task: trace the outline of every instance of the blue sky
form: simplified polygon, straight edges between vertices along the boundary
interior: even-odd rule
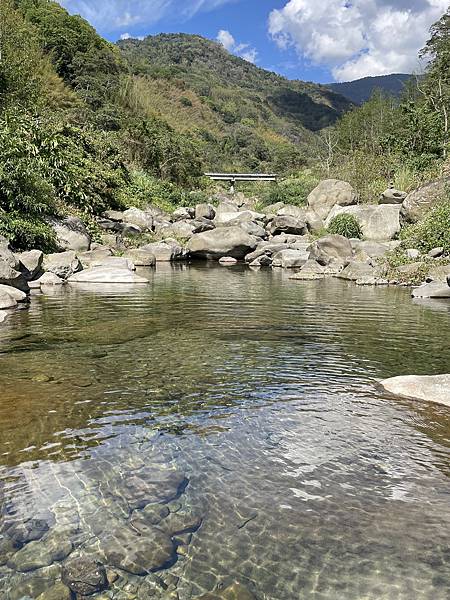
[[[217,39],[230,51],[264,68],[278,72],[292,79],[296,78],[315,82],[346,81],[369,75],[420,71],[417,53],[427,40],[429,27],[447,10],[448,0],[61,0],[61,4],[72,13],[80,14],[93,24],[102,35],[113,41],[126,36],[136,37],[166,32],[182,32],[199,34],[212,39]]]

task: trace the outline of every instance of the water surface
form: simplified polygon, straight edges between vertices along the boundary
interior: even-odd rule
[[[382,378],[403,374],[435,374],[450,371],[450,305],[444,301],[413,302],[405,288],[362,288],[336,279],[314,282],[289,281],[285,272],[201,266],[164,267],[153,273],[151,286],[71,288],[34,296],[30,309],[17,311],[0,327],[0,599],[36,598],[60,579],[64,561],[88,555],[105,562],[105,546],[131,530],[145,545],[155,529],[134,529],[155,509],[165,516],[155,525],[173,544],[173,556],[155,570],[155,549],[150,554],[148,572],[136,574],[115,565],[116,581],[93,599],[176,598],[187,600],[239,580],[260,600],[412,600],[445,600],[450,586],[450,532],[449,483],[450,409],[438,405],[396,399],[382,392],[375,383]],[[36,520],[44,530],[28,539],[10,533],[28,531]]]

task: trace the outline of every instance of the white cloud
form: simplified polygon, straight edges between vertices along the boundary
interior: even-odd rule
[[[219,30],[216,40],[220,43],[231,53],[235,54],[240,57],[247,61],[252,63],[256,63],[258,57],[258,53],[256,49],[252,47],[247,43],[237,43],[234,37],[229,31],[225,30]]]
[[[280,47],[295,46],[299,55],[316,64],[323,65],[331,69],[337,81],[351,80],[370,75],[381,75],[396,72],[411,72],[418,67],[418,52],[428,38],[429,28],[448,9],[448,0],[289,0],[282,9],[272,11],[269,18],[269,32]]]
[[[60,0],[60,4],[66,8],[71,14],[79,14],[89,21],[99,31],[111,33],[119,31],[126,27],[137,26],[149,26],[153,25],[165,17],[175,17],[185,19],[190,18],[200,11],[208,11],[237,0],[104,0]]]
[[[120,35],[120,40],[126,40],[133,39],[144,40],[145,36],[132,36],[130,33],[126,32]]]

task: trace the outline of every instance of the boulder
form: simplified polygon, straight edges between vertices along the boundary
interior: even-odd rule
[[[241,223],[249,222],[253,221],[262,220],[266,217],[264,214],[248,210],[244,211],[238,211],[234,210],[236,211],[224,212],[217,214],[214,220],[214,223],[216,227],[227,225],[233,226],[238,225]]]
[[[322,265],[328,265],[333,262],[345,263],[352,259],[353,253],[353,249],[350,240],[342,236],[334,234],[336,235],[328,235],[313,242],[309,247],[310,257]]]
[[[81,263],[73,250],[63,252],[45,255],[43,262],[43,267],[44,271],[53,273],[64,280],[82,269]]]
[[[215,227],[214,223],[210,220],[205,218],[199,218],[192,221],[193,228],[192,232],[195,234],[196,233],[200,233],[214,229]]]
[[[9,248],[9,242],[2,236],[0,236],[0,284],[14,287],[28,293],[29,289],[25,276],[20,271],[20,262]]]
[[[450,177],[438,179],[420,187],[408,194],[402,205],[401,214],[403,220],[410,223],[418,222],[429,210],[445,196],[447,187],[450,183]]]
[[[272,267],[293,268],[297,268],[301,267],[305,264],[309,257],[309,252],[305,247],[303,250],[299,249],[286,249],[274,254],[272,262]]]
[[[85,251],[89,250],[91,242],[91,237],[83,221],[77,217],[69,217],[62,219],[50,219],[49,222],[55,233],[58,247],[62,250]]]
[[[38,288],[43,285],[64,285],[64,280],[54,273],[50,272],[46,272],[38,279],[32,282],[31,281],[33,289]]]
[[[427,256],[430,258],[440,258],[444,253],[444,247],[438,247],[434,248],[427,253]]]
[[[17,301],[13,296],[6,292],[0,290],[0,310],[15,308],[17,305]]]
[[[141,248],[128,250],[122,257],[131,261],[135,266],[144,267],[153,267],[156,263],[156,259],[153,253],[143,248]]]
[[[385,390],[393,394],[410,398],[432,402],[450,406],[450,374],[441,374],[443,375],[419,376],[412,375],[406,376],[400,376],[382,380],[381,384]]]
[[[238,225],[241,229],[250,235],[264,239],[268,238],[268,234],[264,228],[259,224],[255,222],[245,222]]]
[[[56,561],[62,561],[73,551],[73,543],[64,536],[60,534],[51,534],[38,541],[32,541],[26,544],[11,557],[8,561],[8,565],[10,568],[20,572],[27,572],[49,566]]]
[[[421,253],[418,249],[412,248],[410,248],[406,250],[406,255],[409,259],[413,260],[417,260],[421,255]]]
[[[307,208],[293,205],[283,205],[276,213],[277,216],[290,216],[295,218],[304,222],[306,221],[306,216],[308,212]]]
[[[309,230],[314,233],[315,232],[320,232],[324,227],[324,223],[322,219],[312,210],[307,210],[305,217],[305,221],[307,225]]]
[[[132,207],[123,212],[123,222],[134,226],[138,228],[142,231],[151,231],[153,228],[153,216],[150,214],[138,208]]]
[[[77,256],[80,261],[83,268],[89,268],[95,264],[99,264],[103,260],[112,256],[113,252],[109,247],[100,247],[89,251],[77,254]]]
[[[334,179],[329,179],[320,182],[318,186],[309,194],[307,201],[309,208],[323,220],[327,218],[331,210],[335,205],[344,206],[355,205],[358,201],[358,195],[349,183]]]
[[[352,245],[355,253],[355,258],[359,260],[374,259],[380,258],[386,255],[391,249],[389,244],[372,241],[351,240]]]
[[[42,270],[43,259],[44,257],[43,252],[39,250],[30,250],[30,251],[19,253],[15,255],[20,264],[19,268],[27,280],[30,280],[36,277]]]
[[[73,593],[83,596],[89,596],[106,589],[108,585],[105,566],[91,557],[80,557],[72,558],[64,563],[61,576],[63,582]]]
[[[196,228],[195,223],[193,220],[188,221],[180,220],[163,227],[158,227],[158,234],[165,238],[173,237],[185,239],[189,239],[193,234]]]
[[[135,265],[132,260],[126,257],[122,256],[107,256],[96,261],[94,259],[91,263],[89,268],[103,267],[110,268],[123,269],[127,269],[133,271],[135,270]]]
[[[148,527],[144,536],[126,526],[122,526],[107,533],[100,538],[100,549],[109,565],[133,574],[142,576],[161,569],[175,558],[175,547],[169,535],[155,527]]]
[[[0,254],[0,284],[14,287],[24,292],[29,292],[29,287],[27,281],[23,274],[19,271],[13,268],[9,265],[7,260],[2,259]]]
[[[337,274],[337,277],[348,280],[353,281],[359,280],[363,278],[375,276],[375,269],[370,265],[366,263],[361,262],[351,261],[341,272]]]
[[[286,243],[274,243],[273,240],[269,241],[264,241],[259,243],[256,249],[252,252],[245,256],[245,262],[250,263],[258,258],[263,255],[267,255],[272,256],[273,254],[283,250],[289,249],[291,247]]]
[[[215,218],[225,213],[236,212],[239,208],[237,203],[228,199],[225,201],[223,201],[219,203],[215,209]]]
[[[0,294],[7,294],[13,298],[18,303],[25,302],[29,299],[26,293],[14,287],[6,285],[0,284]]]
[[[380,195],[379,204],[399,204],[401,205],[407,196],[407,192],[400,191],[393,188],[389,188]]]
[[[154,242],[143,246],[139,249],[150,252],[155,256],[156,262],[165,262],[182,260],[186,257],[186,253],[183,247],[175,240],[168,238],[158,242]]]
[[[230,256],[239,260],[243,258],[255,249],[259,241],[257,237],[247,234],[241,227],[235,226],[229,227],[222,227],[202,233],[193,235],[188,244],[187,248],[193,257],[207,259],[218,259],[225,256]]]
[[[288,233],[292,234],[303,235],[307,233],[307,227],[305,222],[300,220],[295,217],[286,215],[287,216],[277,216],[268,224],[267,229],[270,235],[274,236],[283,233]]]
[[[223,265],[233,265],[238,263],[237,259],[227,256],[219,259],[219,263]]]
[[[284,202],[279,202],[265,206],[262,210],[262,212],[266,215],[277,215],[280,210],[285,206]]]
[[[195,206],[195,218],[198,219],[205,218],[212,221],[215,217],[216,212],[212,204],[206,203],[202,203]]]
[[[427,281],[440,281],[446,283],[450,275],[450,263],[448,264],[433,266],[429,269],[428,274]]]
[[[124,215],[122,211],[110,210],[106,210],[102,215],[105,219],[112,220],[110,221],[120,222],[124,220]]]
[[[363,235],[366,240],[392,240],[399,232],[401,227],[400,222],[400,213],[401,207],[398,205],[392,205],[386,204],[384,205],[362,205],[345,207],[335,206],[331,211],[325,222],[327,227],[335,216],[342,214],[349,214],[354,216],[360,225],[362,230]]]
[[[260,256],[251,261],[249,264],[250,267],[254,267],[271,266],[273,261],[272,257],[266,254],[264,254]]]
[[[450,287],[446,285],[439,281],[434,281],[429,283],[426,283],[413,290],[412,295],[413,298],[450,298]]]
[[[137,275],[132,271],[126,268],[108,267],[93,267],[75,274],[68,278],[68,282],[71,284],[83,283],[96,284],[145,284],[149,283],[149,280]]]
[[[172,214],[172,219],[175,221],[189,219],[191,219],[195,217],[195,209],[190,207],[180,207],[175,210]]]

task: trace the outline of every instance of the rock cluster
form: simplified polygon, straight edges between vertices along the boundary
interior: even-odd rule
[[[72,285],[115,284],[146,284],[150,279],[135,273],[136,267],[154,267],[157,263],[199,259],[219,261],[222,265],[230,267],[242,260],[252,268],[269,267],[291,270],[293,280],[312,280],[334,275],[361,285],[380,285],[397,282],[387,280],[387,272],[380,267],[380,259],[400,243],[395,240],[400,230],[402,220],[414,221],[442,190],[442,181],[429,184],[430,189],[420,189],[408,195],[390,187],[381,196],[378,204],[358,204],[358,195],[349,183],[333,179],[322,181],[309,195],[305,208],[279,202],[257,210],[257,202],[242,195],[217,194],[212,199],[216,204],[206,203],[178,208],[170,215],[150,204],[146,209],[130,208],[124,211],[107,210],[97,222],[103,231],[103,244],[94,244],[82,222],[77,217],[51,221],[61,252],[45,255],[38,250],[14,254],[5,238],[0,239],[0,323],[4,320],[9,310],[26,301],[30,289],[44,290],[67,283]],[[413,262],[397,268],[402,279],[419,279],[425,258],[429,264],[427,284],[412,293],[414,297],[448,298],[446,278],[450,273],[450,263],[443,262],[444,248],[435,248],[424,258],[416,248],[409,248],[406,253]],[[354,216],[360,225],[364,240],[348,239],[339,235],[316,235],[328,227],[335,217],[341,214]]]

